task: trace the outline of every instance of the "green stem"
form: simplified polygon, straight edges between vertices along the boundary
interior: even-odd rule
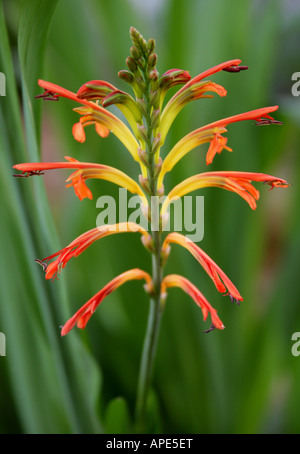
[[[160,323],[162,313],[161,290],[162,275],[161,256],[161,229],[159,219],[159,201],[157,195],[157,177],[155,177],[155,166],[154,157],[152,152],[153,140],[153,132],[151,124],[151,106],[149,93],[150,91],[150,81],[148,76],[146,67],[144,73],[144,78],[146,86],[144,97],[147,112],[145,116],[145,120],[147,131],[146,149],[149,161],[148,176],[149,184],[151,192],[150,196],[151,218],[151,230],[154,246],[154,252],[152,256],[152,277],[154,288],[154,293],[150,300],[150,305],[147,328],[143,349],[139,376],[138,385],[136,407],[136,433],[142,433],[145,428],[145,420],[147,399],[150,387]]]
[[[150,387],[153,365],[155,355],[160,322],[162,311],[160,297],[160,291],[154,297],[150,299],[150,305],[147,329],[143,349],[138,386],[136,409],[136,430],[138,434],[144,431],[146,404],[148,394]],[[157,274],[161,274],[161,272],[157,266],[157,261],[155,256],[153,256],[153,277]],[[161,280],[161,275],[158,279]]]

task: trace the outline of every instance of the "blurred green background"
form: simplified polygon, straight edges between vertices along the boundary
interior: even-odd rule
[[[140,243],[139,235],[118,235],[102,239],[66,267],[56,282],[45,281],[43,271],[33,260],[50,255],[96,224],[96,200],[102,194],[117,196],[119,188],[102,181],[90,181],[95,199],[79,202],[72,189],[65,189],[66,171],[49,172],[42,178],[14,179],[12,165],[19,162],[61,160],[68,155],[84,161],[99,162],[114,166],[137,178],[138,170],[128,153],[115,137],[100,139],[92,128],[87,128],[87,141],[83,145],[74,141],[71,131],[77,116],[72,102],[46,103],[33,99],[41,92],[36,79],[43,78],[75,92],[86,80],[105,79],[124,90],[129,89],[116,75],[123,68],[130,49],[129,28],[132,24],[147,38],[156,38],[159,74],[171,68],[188,69],[192,76],[223,61],[239,57],[250,69],[239,74],[219,73],[211,78],[229,91],[227,97],[201,100],[187,106],[173,123],[163,155],[184,135],[202,125],[227,116],[269,105],[280,105],[275,119],[283,121],[283,126],[256,127],[253,122],[228,125],[228,144],[235,152],[217,155],[210,170],[237,170],[269,173],[286,179],[294,185],[287,189],[269,191],[260,185],[261,196],[255,213],[235,194],[213,188],[194,193],[205,196],[205,234],[200,246],[215,260],[236,285],[245,299],[238,307],[219,294],[203,270],[188,252],[174,245],[166,271],[184,275],[197,285],[216,309],[226,327],[225,331],[201,334],[210,324],[203,322],[199,308],[180,289],[171,289],[162,322],[155,365],[148,431],[162,433],[298,433],[300,404],[300,358],[292,355],[292,333],[300,331],[299,271],[300,267],[300,195],[297,180],[300,168],[300,98],[291,96],[292,73],[300,71],[300,4],[292,1],[176,0],[137,1],[129,0],[54,0],[0,1],[0,71],[6,75],[6,96],[0,98],[0,178],[1,200],[0,229],[1,246],[0,263],[0,331],[6,335],[6,357],[0,357],[0,433],[130,433],[140,359],[148,312],[148,300],[139,282],[128,283],[107,298],[83,332],[76,329],[61,339],[59,327],[87,300],[117,274],[134,267],[150,270],[150,258]],[[165,181],[167,189],[189,176],[205,170],[205,145],[192,152],[179,163]]]

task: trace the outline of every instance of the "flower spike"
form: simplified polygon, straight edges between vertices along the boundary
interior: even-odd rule
[[[129,270],[115,277],[77,311],[62,327],[61,336],[66,335],[75,325],[84,329],[91,316],[107,295],[126,282],[132,280],[145,280],[144,287],[151,300],[147,332],[143,350],[138,387],[135,427],[139,433],[146,422],[146,406],[160,319],[169,287],[179,287],[190,296],[201,309],[204,321],[210,316],[210,327],[202,332],[207,333],[217,329],[223,330],[224,326],[217,313],[197,287],[185,277],[175,274],[164,275],[164,268],[173,244],[177,244],[188,250],[200,264],[223,296],[228,295],[232,303],[240,304],[243,299],[236,287],[218,265],[196,244],[187,237],[177,232],[170,233],[163,239],[168,215],[167,211],[171,202],[195,190],[208,187],[219,187],[235,193],[244,199],[254,211],[260,194],[252,182],[268,184],[271,190],[275,187],[285,188],[290,186],[284,179],[261,173],[230,171],[219,171],[199,173],[183,180],[172,189],[160,205],[165,192],[164,176],[189,152],[200,145],[207,144],[206,165],[211,164],[216,155],[225,150],[231,152],[226,134],[228,125],[245,120],[253,120],[256,126],[279,125],[283,123],[270,116],[279,106],[265,107],[218,120],[198,128],[186,135],[165,154],[165,158],[160,157],[160,150],[176,117],[189,102],[203,98],[212,98],[215,93],[223,98],[228,94],[224,87],[210,80],[213,75],[219,72],[238,73],[247,69],[238,58],[214,66],[192,78],[188,71],[175,68],[167,71],[160,76],[157,67],[157,58],[154,39],[146,40],[138,30],[131,26],[130,35],[132,43],[126,62],[127,69],[119,72],[119,77],[130,85],[133,91],[132,96],[104,80],[91,80],[85,83],[74,93],[50,82],[38,80],[45,93],[36,96],[46,101],[58,101],[62,96],[77,104],[73,109],[80,117],[71,129],[74,139],[81,143],[86,141],[85,127],[92,125],[99,136],[104,139],[112,132],[128,150],[141,169],[134,180],[118,169],[105,165],[79,161],[69,157],[63,162],[17,164],[13,167],[21,172],[16,177],[38,176],[51,169],[72,169],[73,173],[66,179],[67,187],[71,186],[80,200],[94,197],[85,180],[93,178],[106,180],[125,188],[133,194],[138,194],[142,201],[141,212],[150,227],[149,233],[144,228],[133,222],[124,222],[92,228],[75,239],[65,247],[42,260],[35,260],[43,269],[46,279],[54,280],[71,259],[77,257],[96,241],[109,235],[124,232],[139,232],[144,246],[152,256],[152,276],[139,268]],[[108,110],[114,104],[126,118],[126,124]],[[177,92],[164,104],[167,91],[176,86]]]
[[[209,303],[202,293],[198,289],[195,285],[192,284],[189,280],[182,276],[176,274],[172,274],[165,277],[162,282],[161,287],[162,296],[165,300],[166,296],[166,289],[172,287],[179,287],[190,296],[201,309],[203,314],[204,321],[206,321],[208,314],[210,313],[212,324],[213,322],[214,327],[222,331],[225,327],[222,322],[219,318],[216,311]]]
[[[129,270],[119,275],[112,280],[107,284],[95,295],[76,312],[65,324],[62,328],[61,333],[62,336],[66,335],[76,324],[78,328],[84,329],[86,325],[90,318],[106,296],[107,296],[115,290],[126,282],[133,280],[138,280],[143,279],[146,281],[145,290],[149,293],[153,293],[153,283],[150,275],[146,272],[137,268],[135,269]]]

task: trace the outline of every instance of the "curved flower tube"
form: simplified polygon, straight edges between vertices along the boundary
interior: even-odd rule
[[[175,243],[187,249],[196,259],[201,265],[207,273],[214,283],[218,291],[225,294],[227,287],[228,294],[233,298],[238,301],[244,301],[238,290],[222,270],[201,248],[191,241],[185,236],[176,232],[171,232],[166,238],[164,242],[162,247],[162,251],[168,250],[170,248],[169,243]]]
[[[170,69],[163,74],[159,80],[159,92],[160,90],[159,99],[159,107],[161,111],[162,107],[165,96],[169,89],[176,85],[181,84],[186,84],[191,78],[191,77],[188,71],[183,70],[179,69]]]
[[[188,84],[184,85],[181,90],[176,93],[166,105],[162,112],[161,117],[160,124],[158,129],[161,135],[161,146],[163,145],[167,134],[174,120],[183,107],[190,101],[202,98],[209,97],[213,96],[205,94],[209,92],[214,92],[221,96],[226,96],[227,92],[224,87],[210,81],[205,82],[201,82],[190,85],[187,87]]]
[[[93,314],[104,298],[126,282],[133,280],[137,280],[144,279],[146,282],[145,286],[145,290],[149,293],[153,292],[153,283],[150,275],[146,272],[137,268],[135,269],[129,270],[119,275],[112,280],[95,295],[88,301],[68,320],[62,328],[61,333],[62,336],[66,335],[77,323],[77,327],[83,329],[86,325],[90,318]]]
[[[272,106],[268,107],[257,109],[222,119],[204,126],[198,129],[193,131],[185,136],[178,142],[176,144],[167,155],[163,162],[161,172],[158,178],[158,187],[161,187],[165,174],[173,169],[176,164],[180,160],[190,151],[200,145],[205,143],[210,142],[210,145],[206,155],[206,164],[212,163],[214,156],[219,153],[224,149],[232,151],[227,145],[226,147],[227,139],[220,134],[227,132],[226,128],[228,124],[246,120],[255,120],[260,123],[264,118],[268,119],[269,123],[278,123],[272,118],[268,114],[277,110],[279,106]]]
[[[76,94],[57,85],[40,79],[38,82],[41,87],[44,88],[46,97],[50,94],[57,99],[60,97],[64,97],[84,105],[90,109],[84,112],[95,115],[95,121],[99,122],[103,126],[113,132],[128,150],[134,159],[140,164],[143,174],[146,174],[146,170],[144,165],[140,160],[138,153],[139,144],[127,126],[117,117],[95,102],[80,98]]]
[[[96,241],[109,235],[126,232],[138,232],[142,234],[142,241],[145,246],[150,246],[152,238],[144,228],[133,222],[125,222],[111,225],[103,225],[90,230],[84,233],[71,242],[70,244],[57,252],[41,260],[37,260],[44,268],[46,279],[55,279],[71,258],[76,257],[86,250],[90,245]],[[57,259],[50,263],[46,263],[55,258]]]
[[[209,97],[204,95],[204,91],[214,91],[221,96],[226,96],[227,91],[219,85],[207,82],[200,84],[200,81],[222,70],[234,68],[234,72],[237,72],[241,69],[245,69],[248,67],[241,67],[237,66],[241,63],[241,59],[233,59],[215,66],[201,73],[188,81],[181,89],[176,92],[167,104],[162,113],[160,130],[162,137],[161,144],[163,144],[167,133],[172,123],[176,116],[185,104],[190,101],[202,97]],[[168,118],[171,113],[172,117]],[[206,84],[206,90],[204,87]]]
[[[271,186],[271,190],[275,187],[281,187],[285,188],[290,185],[283,179],[262,173],[260,173],[229,171],[218,171],[214,172],[201,173],[188,178],[180,183],[172,189],[166,198],[162,206],[161,214],[164,215],[171,201],[195,190],[206,187],[219,187],[236,193],[246,200],[246,201],[253,210],[256,209],[256,202],[259,198],[259,193],[251,183],[253,181],[262,182]]]
[[[129,94],[123,91],[116,89],[104,98],[102,100],[102,106],[107,107],[111,105],[116,105],[119,109],[124,115],[127,119],[136,137],[138,134],[137,124],[141,125],[143,121],[143,117],[142,112],[137,103]]]
[[[166,289],[172,287],[179,287],[189,295],[202,310],[203,316],[205,322],[209,313],[210,313],[212,323],[214,328],[218,329],[223,330],[225,327],[222,322],[217,315],[217,311],[213,308],[204,296],[198,289],[198,288],[187,279],[180,275],[175,274],[171,274],[166,276],[163,280],[161,286],[161,292],[164,299],[166,298]]]
[[[202,80],[214,74],[226,69],[235,68],[234,72],[238,72],[238,69],[246,69],[247,67],[238,68],[241,62],[241,60],[239,59],[234,59],[222,63],[212,67],[199,74],[193,78],[173,96],[176,96],[185,89],[192,85],[197,83]]]
[[[65,157],[69,162],[34,163],[18,164],[12,167],[23,172],[23,176],[30,176],[34,174],[39,173],[45,170],[60,169],[66,168],[69,169],[78,169],[65,181],[72,181],[66,187],[73,186],[76,194],[80,200],[93,197],[91,192],[85,183],[85,179],[94,178],[103,179],[114,183],[127,189],[132,193],[137,194],[141,197],[143,204],[147,206],[147,200],[145,195],[138,183],[131,179],[128,175],[117,169],[109,166],[92,163],[81,162],[67,156]]]
[[[92,80],[85,83],[78,89],[77,94],[78,99],[84,99],[89,101],[94,100],[101,100],[111,93],[115,90],[117,90],[117,88],[109,82],[101,80]]]

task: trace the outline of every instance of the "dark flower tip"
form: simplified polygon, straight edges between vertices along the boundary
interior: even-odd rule
[[[235,304],[240,305],[240,301],[232,296],[233,295],[229,294],[230,299],[232,303],[237,303]]]
[[[36,99],[40,99],[40,98],[46,101],[59,101],[59,95],[56,95],[55,92],[49,91],[50,90],[45,90],[44,93],[39,95],[35,96]]]
[[[48,264],[39,259],[35,259],[34,261],[40,265],[42,266],[44,272],[45,271],[46,271],[48,265],[46,265]]]
[[[277,120],[271,119],[261,119],[255,122],[255,123],[257,126],[266,125],[274,124],[283,125],[283,122]]]
[[[248,68],[248,66],[241,66],[233,65],[226,68],[223,68],[223,71],[229,72],[233,72],[233,73],[242,71],[243,70],[247,70]]]
[[[44,175],[44,172],[38,170],[36,171],[26,171],[19,174],[14,174],[13,177],[23,178],[27,178],[28,177],[38,175],[36,176]]]
[[[213,323],[212,323],[209,329],[202,332],[204,333],[208,333],[214,330],[215,330],[216,327],[215,327]]]

